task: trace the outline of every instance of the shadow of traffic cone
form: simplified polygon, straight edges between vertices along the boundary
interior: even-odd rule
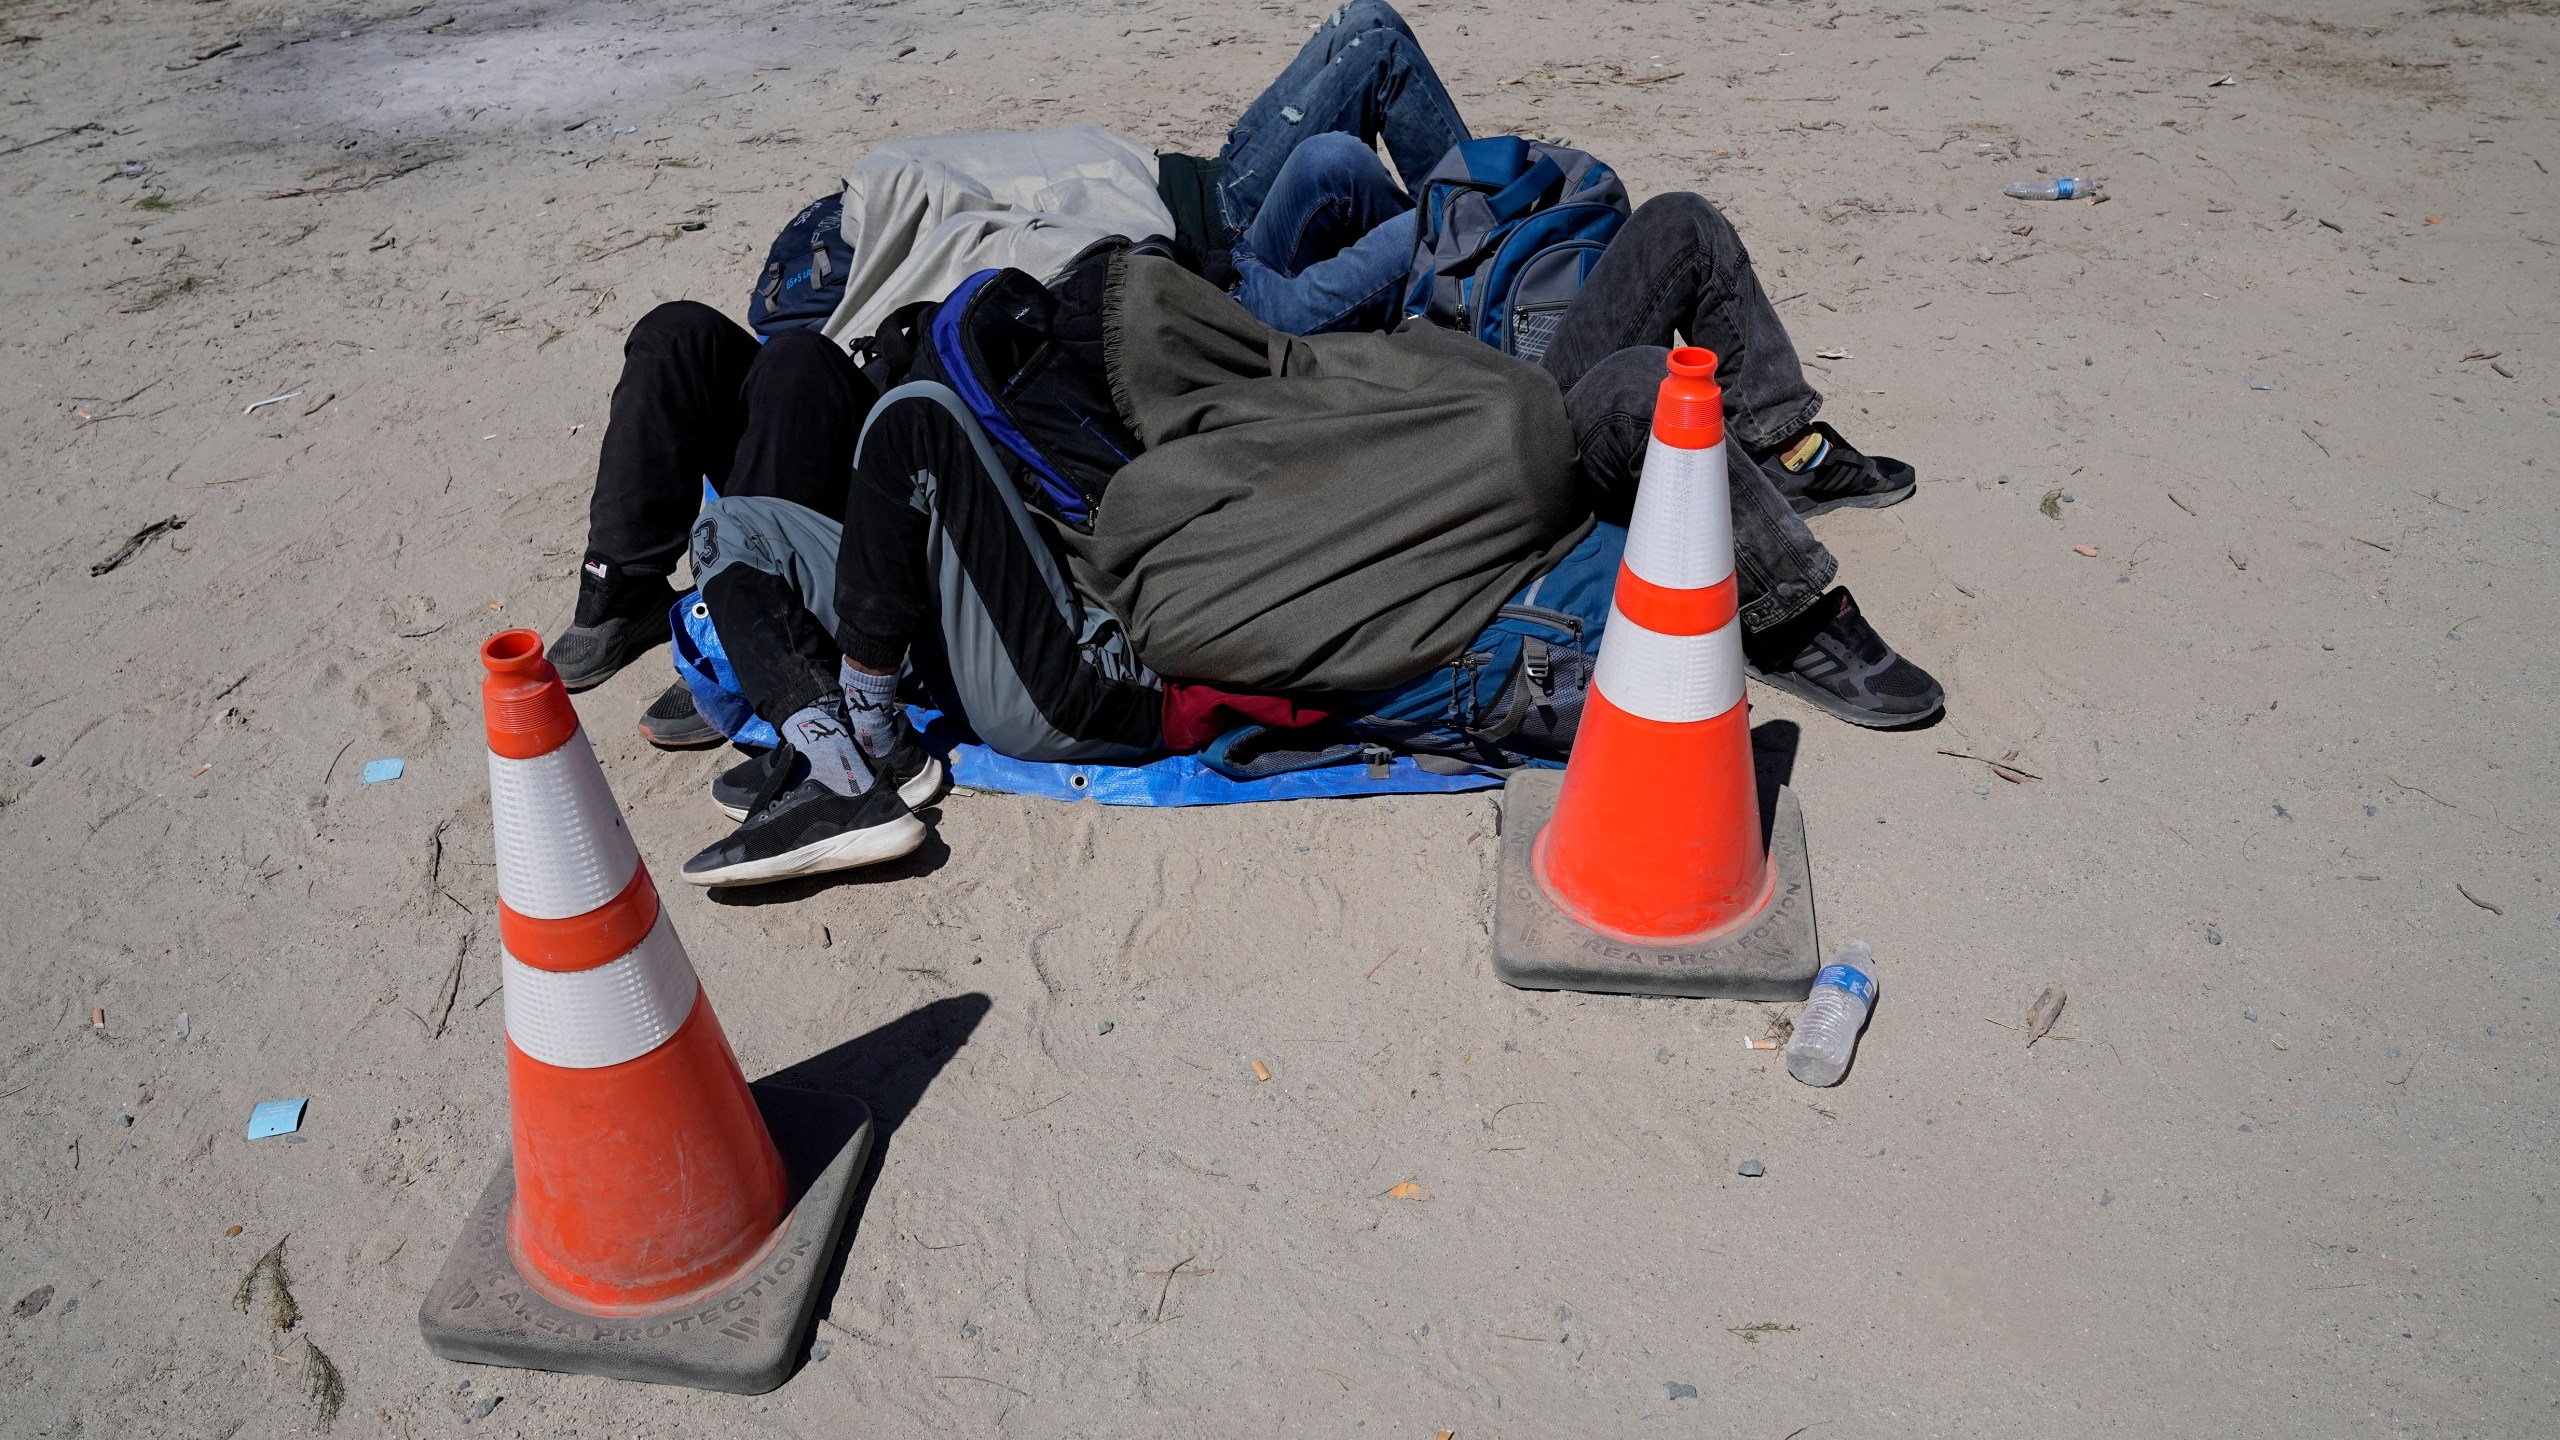
[[[870,1142],[869,1116],[855,1100],[747,1083],[634,844],[562,683],[533,631],[497,634],[482,647],[499,907],[512,1152],[420,1313],[429,1348],[447,1358],[599,1374],[756,1393],[784,1379]],[[809,1182],[797,1204],[768,1120],[784,1126]]]
[[[1749,730],[1720,392],[1713,353],[1690,346],[1673,351],[1661,390],[1609,618],[1566,771],[1522,771],[1507,784],[1495,945],[1496,974],[1518,987],[1763,999],[1801,999],[1819,967],[1800,804],[1780,786],[1765,843]]]

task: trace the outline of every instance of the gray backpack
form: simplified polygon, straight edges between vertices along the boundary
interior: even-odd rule
[[[1493,137],[1455,145],[1424,180],[1418,193],[1420,224],[1406,291],[1404,312],[1468,334],[1532,364],[1541,359],[1578,291],[1631,211],[1625,188],[1608,165],[1580,150],[1512,137]]]

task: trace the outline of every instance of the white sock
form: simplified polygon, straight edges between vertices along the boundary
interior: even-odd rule
[[[797,751],[809,761],[814,778],[834,792],[849,797],[866,792],[873,782],[872,774],[843,717],[828,706],[812,705],[793,713],[781,728],[781,733]]]

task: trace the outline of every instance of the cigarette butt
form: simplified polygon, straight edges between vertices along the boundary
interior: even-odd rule
[[[1257,1059],[1253,1061],[1251,1067],[1257,1080],[1261,1082],[1268,1082],[1271,1078],[1271,1072],[1264,1062]]]
[[[93,1028],[102,1029],[105,1023],[105,1013],[102,1007],[93,1007],[90,1019],[90,1023]]]
[[[201,766],[192,774],[190,778],[200,778],[211,769],[210,763]]]
[[[1442,1430],[1437,1433],[1436,1440],[1454,1440],[1455,1432],[1450,1430]]]
[[[1747,1049],[1755,1051],[1770,1051],[1780,1049],[1780,1042],[1774,1039],[1767,1039],[1745,1036],[1745,1044]]]

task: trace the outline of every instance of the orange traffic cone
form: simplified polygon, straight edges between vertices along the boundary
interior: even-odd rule
[[[420,1317],[431,1349],[451,1358],[608,1374],[754,1392],[780,1383],[871,1137],[859,1102],[796,1092],[781,1104],[803,1120],[812,1108],[837,1110],[838,1151],[796,1209],[758,1091],[746,1082],[629,833],[567,694],[532,631],[497,634],[482,649],[501,936],[513,1162],[491,1185],[478,1220],[453,1255]]]
[[[1801,998],[1819,966],[1799,803],[1783,786],[1773,798],[1767,837],[1751,753],[1720,393],[1713,353],[1693,347],[1674,350],[1662,385],[1612,606],[1568,767],[1559,786],[1551,772],[1528,771],[1510,782],[1505,803],[1504,881],[1497,898],[1496,969],[1507,982],[1526,987],[1755,998]]]

